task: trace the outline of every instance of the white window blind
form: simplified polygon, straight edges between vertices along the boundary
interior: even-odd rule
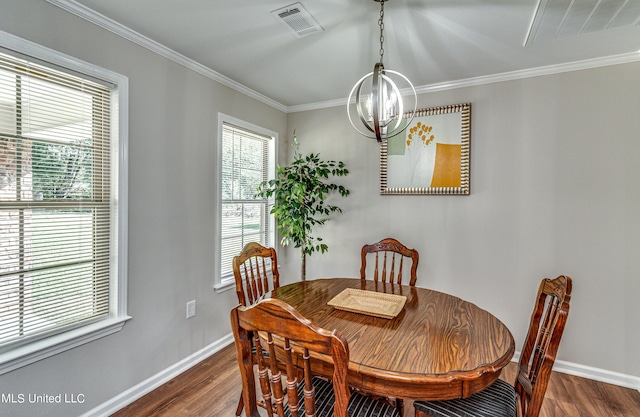
[[[112,242],[111,207],[110,90],[108,86],[36,63],[0,53],[0,352],[94,322],[110,315],[111,281],[110,246]]]
[[[220,255],[221,277],[232,278],[232,258],[239,254],[244,245],[249,242],[257,242],[265,246],[273,246],[272,224],[268,200],[254,196],[258,185],[269,178],[274,169],[274,156],[273,137],[256,133],[225,122],[222,129],[221,190],[221,236]]]

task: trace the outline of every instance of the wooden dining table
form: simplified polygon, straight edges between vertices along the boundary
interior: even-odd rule
[[[515,348],[513,336],[505,325],[493,315],[472,303],[451,295],[429,289],[350,278],[332,278],[303,281],[283,286],[272,291],[270,297],[287,302],[315,325],[330,330],[336,329],[347,339],[350,353],[348,380],[350,386],[381,396],[408,399],[441,400],[467,397],[488,387],[499,377],[502,369],[512,358]],[[327,304],[332,298],[348,288],[406,296],[405,306],[395,318],[385,318],[337,309]],[[330,377],[332,369],[330,358],[315,358],[313,370]]]

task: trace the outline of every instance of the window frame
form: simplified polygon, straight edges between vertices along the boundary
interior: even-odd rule
[[[218,113],[218,127],[216,185],[216,223],[214,269],[214,289],[218,293],[230,290],[235,288],[235,280],[233,274],[221,275],[222,253],[222,184],[222,153],[223,131],[225,124],[232,125],[259,135],[271,137],[269,144],[269,166],[267,170],[268,179],[275,178],[277,162],[278,138],[278,133],[262,127],[228,115],[222,113]],[[269,198],[267,204],[267,211],[269,218],[270,229],[267,231],[270,241],[275,243],[276,231],[275,219],[269,211],[273,203],[273,198]]]
[[[32,60],[62,71],[104,81],[114,86],[111,91],[112,118],[111,123],[112,140],[111,161],[113,190],[110,199],[112,225],[110,232],[110,239],[113,248],[110,253],[111,273],[109,280],[110,293],[109,315],[105,318],[65,331],[60,332],[16,347],[0,353],[0,375],[103,337],[120,331],[126,322],[131,318],[127,313],[128,221],[128,78],[125,76],[21,38],[0,30],[0,47],[6,52],[20,58]]]

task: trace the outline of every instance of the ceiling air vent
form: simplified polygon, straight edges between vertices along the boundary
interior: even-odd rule
[[[640,24],[640,0],[540,0],[525,43],[525,47],[536,43],[544,43],[579,35]]]
[[[298,2],[271,12],[271,14],[290,30],[299,38],[314,33],[319,32],[324,30],[303,6]]]

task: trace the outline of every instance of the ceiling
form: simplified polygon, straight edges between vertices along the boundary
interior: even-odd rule
[[[372,0],[299,0],[300,4],[321,27],[321,31],[299,37],[270,12],[294,4],[296,0],[71,0],[47,0],[53,3],[67,3],[88,7],[91,11],[132,31],[265,97],[286,109],[297,109],[346,99],[353,85],[379,61],[379,3]],[[384,33],[384,68],[399,71],[408,77],[419,91],[428,91],[430,86],[454,85],[463,81],[542,68],[563,66],[621,56],[628,60],[640,60],[640,0],[388,0],[385,4]]]

